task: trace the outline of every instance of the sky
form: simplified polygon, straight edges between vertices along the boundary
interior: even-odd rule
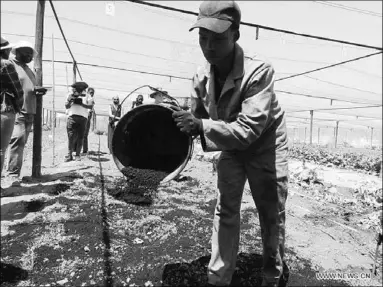
[[[203,64],[204,60],[198,44],[198,31],[188,32],[196,17],[124,1],[114,1],[114,16],[106,15],[106,1],[52,1],[70,46],[77,62],[117,68],[164,74],[169,76],[160,76],[79,65],[82,78],[96,89],[96,108],[99,113],[106,113],[112,97],[117,94],[122,99],[132,90],[146,84],[162,88],[175,97],[189,97],[190,80],[199,65]],[[339,7],[328,6],[318,1],[238,1],[242,14],[242,21],[286,30],[375,46],[382,47],[382,1],[329,1]],[[382,105],[382,54],[310,74],[276,82],[275,87],[282,107],[287,111],[290,127],[306,126],[310,109],[375,105]],[[239,42],[247,55],[264,57],[270,60],[276,70],[276,79],[376,52],[375,50],[296,36],[260,29],[258,41],[255,37],[256,28],[242,26]],[[37,1],[1,1],[1,34],[10,41],[27,40],[34,43],[36,12]],[[382,107],[361,109],[314,112],[315,126],[333,127],[338,119],[341,127],[366,129],[369,125],[381,131],[382,121]],[[57,61],[72,61],[47,0],[45,10],[43,60],[44,86],[53,86],[52,54]],[[68,85],[73,82],[72,64],[55,63],[55,108],[63,110]],[[197,12],[201,1],[154,1],[158,4]],[[51,91],[44,99],[44,106],[49,109],[53,104]],[[351,103],[303,96],[299,94],[333,98],[355,102]],[[144,94],[144,102],[149,103],[148,89],[144,88],[137,92]],[[134,94],[126,100],[126,111],[131,106],[131,100],[138,94]],[[370,11],[376,13],[372,15],[362,11]],[[185,78],[178,79],[168,75]],[[54,52],[52,46],[53,35]]]

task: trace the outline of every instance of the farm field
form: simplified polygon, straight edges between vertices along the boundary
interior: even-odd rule
[[[216,192],[216,175],[213,171],[212,156],[203,152],[196,142],[193,157],[178,179],[159,186],[158,191],[143,199],[138,193],[122,197],[117,191],[125,182],[107,149],[106,135],[90,134],[90,149],[92,153],[80,162],[62,163],[66,150],[66,130],[62,128],[56,131],[54,166],[52,162],[52,139],[48,130],[43,133],[43,176],[38,181],[29,177],[31,170],[31,139],[23,169],[24,178],[21,188],[9,188],[11,196],[1,198],[1,286],[203,286],[206,282],[206,268],[209,260],[211,231]],[[372,274],[376,244],[376,236],[379,229],[382,204],[382,179],[374,173],[317,164],[292,158],[290,162],[291,179],[287,207],[287,221],[286,257],[290,272],[289,286],[382,286],[382,250],[380,245],[377,275]],[[257,212],[247,187],[243,195],[240,251],[232,286],[257,286],[261,280],[262,248]],[[352,274],[360,278],[348,279],[320,279],[315,275],[319,272],[334,272]],[[6,178],[2,178],[2,186],[6,187],[8,183]]]

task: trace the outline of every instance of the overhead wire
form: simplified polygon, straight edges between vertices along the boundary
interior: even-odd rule
[[[380,54],[382,54],[382,51],[378,52],[370,54],[355,58],[344,61],[327,66],[311,70],[293,75],[277,79],[274,81],[280,81],[304,75],[318,71],[326,69],[347,63],[360,60],[366,58]]]
[[[275,90],[275,92],[285,93],[285,94],[302,96],[312,98],[326,99],[336,101],[352,103],[357,104],[372,104],[370,103],[366,103],[358,101],[343,99],[334,98],[329,96],[316,96],[308,94],[298,92],[294,92],[282,90],[277,89],[279,90]]]
[[[74,63],[77,63],[74,57],[67,41],[61,25],[59,20],[55,9],[52,0],[49,0],[49,2],[51,6],[52,10],[54,14],[54,16],[58,25],[63,38],[65,43],[72,58]],[[82,77],[80,72],[76,64],[75,65],[75,67],[79,75],[81,80],[82,80]]]
[[[369,16],[374,16],[382,18],[383,17],[382,14],[377,13],[372,11],[360,9],[344,5],[327,1],[311,1],[320,4],[338,8],[345,10],[356,12],[362,14],[371,15]]]
[[[318,81],[332,85],[349,89],[354,90],[361,92],[373,94],[382,96],[380,95],[383,95],[372,91],[371,91],[360,89],[357,88],[344,85],[335,83],[333,82],[320,79],[310,76],[304,75],[305,77]]]
[[[151,55],[135,52],[124,50],[114,48],[105,46],[97,45],[83,42],[76,40],[72,40],[68,39],[66,41],[97,48],[120,52],[133,55],[137,55],[150,58],[173,62],[177,63],[181,63],[190,64],[195,66],[198,65],[194,62],[178,60]],[[325,64],[332,64],[329,62],[304,60],[270,56],[266,58],[277,60],[287,61],[301,63]],[[383,77],[380,75],[372,74],[367,72],[342,65],[338,67],[341,68],[357,72],[367,76],[375,77],[380,79]],[[36,36],[30,35],[11,33],[4,33],[2,34],[24,37],[29,37],[33,38]],[[62,38],[54,37],[55,40],[63,40]],[[295,73],[278,73],[281,74],[297,74]],[[44,37],[44,39],[51,39],[51,37]]]
[[[383,50],[383,48],[374,46],[357,43],[353,42],[334,39],[326,37],[318,36],[295,32],[287,30],[275,28],[267,26],[251,23],[240,21],[241,25],[253,27],[278,32],[310,38],[318,39],[321,40],[334,42],[351,45],[361,47],[375,49],[381,51]],[[186,14],[198,16],[198,13],[191,11],[171,7],[150,2],[137,0],[124,0],[142,5],[146,5],[158,8]]]

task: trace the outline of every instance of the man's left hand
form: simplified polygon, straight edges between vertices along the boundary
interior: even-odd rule
[[[43,96],[47,93],[47,89],[42,87],[35,87],[34,92],[36,96]]]
[[[202,120],[200,119],[195,118],[190,112],[184,111],[180,110],[182,111],[174,111],[172,115],[174,119],[181,131],[187,134],[192,136],[197,135],[202,131]]]

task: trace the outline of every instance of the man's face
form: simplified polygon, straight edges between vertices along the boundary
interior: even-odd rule
[[[137,98],[137,102],[140,103],[144,102],[143,101],[143,97],[142,96],[138,96]]]
[[[224,32],[219,34],[203,28],[199,28],[199,43],[202,51],[206,59],[210,64],[214,65],[218,64],[223,60],[233,51],[236,40],[236,34],[235,36],[236,31],[230,28]]]
[[[92,98],[94,95],[94,90],[89,90],[88,93]]]
[[[31,48],[25,47],[21,47],[16,50],[16,59],[21,62],[26,64],[30,63],[33,59],[33,51]]]
[[[114,98],[113,101],[114,104],[119,104],[119,99],[118,98]]]
[[[9,59],[9,54],[10,56],[11,49],[6,49],[2,50],[2,57],[5,59]]]

